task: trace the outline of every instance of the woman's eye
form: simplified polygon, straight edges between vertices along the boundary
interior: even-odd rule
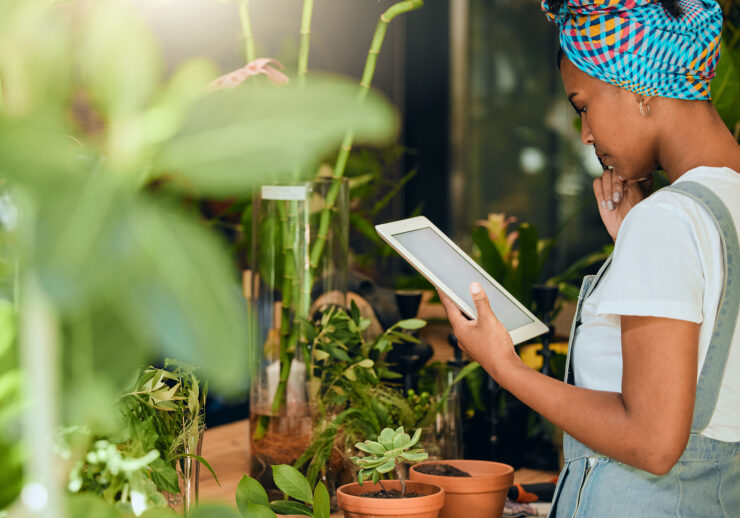
[[[578,115],[582,117],[583,114],[586,113],[586,107],[581,107],[583,108],[577,108],[576,110],[578,114]]]

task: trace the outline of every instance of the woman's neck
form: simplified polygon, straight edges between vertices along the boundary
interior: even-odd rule
[[[719,167],[728,167],[740,173],[740,147],[712,105],[708,103],[692,103],[681,102],[666,124],[664,133],[658,144],[658,156],[660,165],[666,172],[671,184],[687,171],[700,166]]]

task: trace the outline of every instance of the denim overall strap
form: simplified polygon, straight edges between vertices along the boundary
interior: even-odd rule
[[[691,432],[700,433],[707,427],[715,409],[719,392],[736,327],[740,308],[740,246],[738,242],[738,235],[731,215],[722,200],[710,189],[696,182],[684,181],[665,188],[671,191],[687,195],[705,207],[712,216],[720,233],[724,259],[725,280],[720,297],[717,315],[708,349],[697,385],[695,409]]]
[[[596,275],[591,275],[585,276],[582,284],[580,290],[577,303],[576,310],[572,323],[570,332],[569,341],[565,366],[565,375],[563,381],[570,384],[574,384],[573,372],[570,366],[572,353],[578,328],[581,323],[581,317],[582,307],[585,300],[591,293],[605,273],[612,260],[611,254],[598,271]]]

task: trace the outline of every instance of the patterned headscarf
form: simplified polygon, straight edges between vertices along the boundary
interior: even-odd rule
[[[542,7],[551,21],[555,20],[560,30],[560,44],[566,56],[582,71],[593,77],[643,95],[688,99],[710,99],[710,84],[718,60],[722,18],[721,10],[716,0],[678,0],[680,16],[675,18],[663,8],[658,0],[564,0],[558,12],[552,13],[551,0],[542,0]]]

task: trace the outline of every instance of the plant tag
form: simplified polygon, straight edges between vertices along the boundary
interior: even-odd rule
[[[261,186],[261,198],[265,200],[305,200],[307,197],[307,186],[303,185],[298,186]]]

